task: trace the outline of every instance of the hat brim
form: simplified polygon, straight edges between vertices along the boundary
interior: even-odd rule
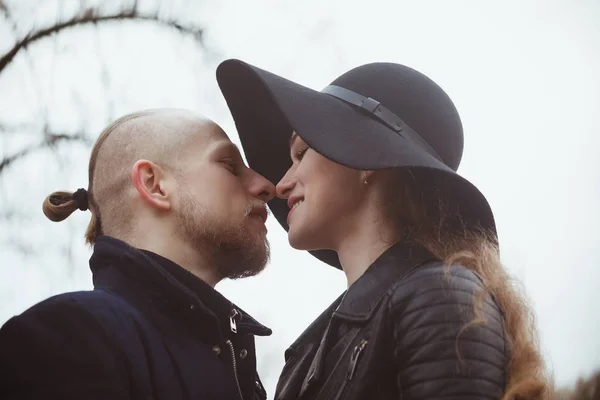
[[[313,149],[330,160],[351,168],[361,170],[376,170],[388,168],[414,168],[431,170],[444,175],[446,200],[456,204],[461,210],[461,217],[478,224],[485,229],[495,229],[492,212],[487,201],[477,188],[446,165],[422,149],[419,144],[409,138],[396,133],[381,123],[354,107],[336,98],[303,86],[272,73],[238,60],[226,60],[217,67],[217,81],[234,119],[245,155],[250,167],[276,185],[292,165],[289,153],[289,139],[294,131]],[[289,211],[286,200],[275,198],[269,202],[270,209],[283,228],[288,232],[287,215]],[[329,250],[319,250],[309,252],[322,261],[337,268],[341,268],[337,253]]]

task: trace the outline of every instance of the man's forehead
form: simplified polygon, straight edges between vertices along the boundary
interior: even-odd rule
[[[215,123],[211,122],[210,124],[197,124],[190,128],[192,141],[197,145],[205,149],[213,148],[222,145],[227,142],[231,143],[230,139],[222,129]]]
[[[230,139],[223,129],[217,124],[213,123],[211,127],[206,127],[197,132],[198,136],[200,139],[199,143],[206,153],[212,153],[216,151],[225,151],[227,150],[237,152],[239,153],[239,149]]]

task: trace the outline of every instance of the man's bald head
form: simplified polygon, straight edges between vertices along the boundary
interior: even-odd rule
[[[93,237],[100,233],[117,236],[126,235],[131,217],[130,203],[126,199],[128,194],[135,189],[131,183],[131,171],[134,164],[141,159],[151,161],[167,171],[176,174],[181,169],[180,163],[194,155],[198,156],[199,149],[205,148],[211,140],[226,137],[225,133],[211,120],[186,110],[172,109],[152,109],[125,115],[114,122],[104,130],[98,139],[91,155],[89,170],[90,183],[89,188],[91,206],[95,212],[98,225],[92,232],[88,232],[88,241],[94,242]]]

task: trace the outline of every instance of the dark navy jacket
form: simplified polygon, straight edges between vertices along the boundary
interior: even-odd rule
[[[56,398],[67,399],[220,399],[254,400],[267,398],[256,370],[254,335],[268,336],[272,332],[231,303],[210,286],[170,261],[155,254],[133,248],[121,241],[106,236],[98,238],[90,263],[93,272],[94,290],[63,294],[47,299],[8,321],[0,330],[0,399]]]

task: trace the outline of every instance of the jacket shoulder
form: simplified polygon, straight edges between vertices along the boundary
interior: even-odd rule
[[[417,268],[395,286],[391,295],[390,312],[393,320],[395,345],[394,353],[401,366],[399,379],[405,392],[411,394],[411,398],[431,398],[439,396],[457,396],[461,394],[462,398],[478,398],[486,393],[497,399],[501,396],[506,380],[507,350],[504,328],[504,318],[498,305],[490,294],[485,292],[483,282],[476,273],[461,265],[444,266],[440,261]],[[474,312],[477,307],[481,313]]]
[[[132,311],[132,307],[122,299],[116,295],[102,290],[91,290],[89,291],[78,291],[59,294],[48,298],[34,305],[18,316],[21,317],[34,317],[46,313],[50,313],[59,311],[68,313],[73,312],[86,312],[93,315],[97,314],[103,310],[110,310],[114,312],[113,318],[117,317],[121,314]]]
[[[123,307],[124,300],[112,293],[102,290],[91,290],[87,291],[78,291],[65,293],[53,296],[35,305],[32,309],[48,307],[59,307],[62,305],[77,305],[83,308],[92,308],[100,306],[109,307],[114,306],[119,307]]]
[[[419,267],[410,272],[406,277],[394,285],[391,290],[391,301],[392,305],[399,305],[405,302],[420,296],[437,291],[439,295],[459,296],[460,293],[471,294],[478,292],[484,289],[482,280],[475,272],[461,265],[445,265],[440,261],[436,261]],[[427,296],[421,300],[428,302],[433,301],[439,296]]]
[[[60,326],[78,326],[77,322],[92,322],[95,324],[99,324],[101,320],[108,318],[113,319],[119,318],[119,315],[128,310],[122,306],[124,301],[116,296],[106,292],[100,291],[79,291],[56,295],[48,298],[34,305],[20,314],[12,317],[6,322],[5,327],[15,324],[35,326],[38,323],[54,327],[58,330]],[[49,321],[53,321],[52,325]]]
[[[7,367],[6,373],[0,374],[0,398],[4,395],[17,397],[34,382],[35,386],[34,392],[45,387],[52,398],[67,398],[61,390],[68,390],[79,393],[95,391],[103,398],[122,398],[126,384],[126,370],[120,358],[120,352],[110,332],[115,330],[97,315],[108,312],[108,305],[115,301],[108,293],[77,292],[58,295],[38,303],[21,314],[9,319],[0,330],[0,358]],[[64,386],[55,384],[64,381]],[[113,323],[114,328],[119,326]]]
[[[111,328],[119,326],[124,329],[124,323],[129,319],[124,317],[138,313],[135,309],[118,296],[104,291],[95,290],[65,293],[53,296],[36,304],[18,315],[14,316],[7,321],[2,328],[3,333],[11,331],[16,327],[30,331],[34,334],[49,330],[66,336],[85,334],[91,339],[112,341],[116,332]],[[94,334],[90,335],[92,330]]]
[[[503,339],[504,334],[504,316],[493,295],[485,291],[482,279],[473,271],[463,265],[454,265],[448,266],[439,261],[418,267],[392,288],[390,306],[395,315],[403,315],[408,321],[413,314],[424,322],[439,323],[441,319],[453,316],[456,322],[469,323],[475,319],[474,307],[480,302],[482,315],[486,321],[487,328]],[[424,313],[418,311],[428,311]]]

